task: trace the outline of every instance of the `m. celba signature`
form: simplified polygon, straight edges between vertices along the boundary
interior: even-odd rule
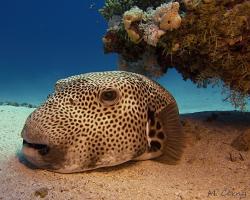
[[[247,194],[246,191],[237,191],[233,189],[223,188],[225,189],[213,189],[208,191],[207,197],[221,197],[219,198],[223,197],[227,198],[229,197],[237,199],[245,199],[247,198]]]

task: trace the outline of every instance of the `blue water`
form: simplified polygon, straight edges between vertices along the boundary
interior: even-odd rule
[[[60,0],[44,0],[40,1],[28,0],[10,0],[8,1],[0,1],[0,101],[7,101],[28,102],[34,104],[38,104],[42,102],[53,89],[53,85],[58,79],[77,74],[94,71],[115,70],[117,63],[117,56],[113,54],[104,55],[103,51],[101,38],[105,34],[107,26],[104,20],[97,10],[103,5],[104,1],[76,0],[72,1]],[[171,70],[168,74],[158,80],[161,84],[172,92],[177,100],[181,112],[192,112],[206,110],[233,110],[234,108],[228,103],[223,103],[220,88],[199,89],[189,81],[185,82],[176,71]]]

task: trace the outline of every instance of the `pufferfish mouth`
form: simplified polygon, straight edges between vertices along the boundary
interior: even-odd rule
[[[25,140],[23,140],[23,146],[26,147],[33,148],[31,149],[37,150],[40,155],[45,155],[49,153],[50,149],[48,145],[42,144],[30,143]]]

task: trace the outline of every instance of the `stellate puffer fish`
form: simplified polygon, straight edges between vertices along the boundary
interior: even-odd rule
[[[31,163],[40,168],[63,173],[70,173],[117,165],[132,160],[143,160],[152,159],[158,157],[164,153],[169,161],[174,162],[180,160],[185,144],[184,140],[185,136],[180,122],[178,108],[175,100],[172,95],[156,82],[153,81],[144,76],[130,72],[118,71],[110,71],[106,72],[96,72],[79,75],[60,80],[55,84],[55,92],[49,96],[46,102],[35,110],[27,119],[21,134],[23,138],[23,143],[22,152],[25,158]]]

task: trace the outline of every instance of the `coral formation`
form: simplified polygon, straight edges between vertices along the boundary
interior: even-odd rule
[[[160,29],[165,31],[170,30],[177,29],[180,27],[181,23],[181,18],[178,12],[179,12],[179,4],[178,2],[174,2],[172,3],[167,3],[160,5],[162,6],[157,7],[154,13],[153,17],[155,22],[159,23],[159,27]]]
[[[106,20],[108,20],[113,17],[111,16],[118,15],[122,16],[124,13],[125,12],[136,6],[145,11],[146,9],[150,7],[155,8],[160,5],[166,2],[166,0],[124,0],[105,0],[105,4],[103,8],[99,10]]]
[[[144,14],[142,10],[137,7],[133,7],[128,11],[125,12],[123,16],[123,21],[124,27],[128,35],[132,42],[136,43],[140,42],[140,35],[136,29],[134,28],[133,23],[137,22],[142,20]]]
[[[201,0],[183,0],[183,2],[185,6],[188,10],[192,10],[200,4]],[[210,0],[204,0],[205,3],[209,3]]]
[[[125,12],[123,16],[123,21],[125,29],[129,29],[130,28],[132,23],[138,21],[142,20],[143,16],[143,11],[137,7],[134,7],[132,8],[128,11]]]
[[[144,34],[143,38],[146,43],[153,46],[157,46],[157,44],[161,36],[165,34],[165,31],[161,30],[158,26],[153,23],[148,25],[147,25],[144,30]]]
[[[108,31],[103,40],[106,53],[115,52],[119,54],[121,58],[129,63],[141,62],[146,52],[149,51],[154,52],[157,62],[154,68],[157,72],[157,75],[166,73],[169,68],[174,67],[182,74],[184,80],[189,79],[199,86],[205,87],[209,84],[215,84],[222,83],[227,92],[227,100],[231,101],[237,107],[244,108],[245,102],[244,100],[250,96],[250,9],[250,2],[246,0],[235,1],[227,0],[218,1],[214,0],[178,0],[178,2],[157,1],[149,0],[145,1],[133,0],[127,1],[111,0],[107,0],[105,5],[101,12],[108,21],[115,15],[123,16],[125,12],[136,6],[141,10],[144,14],[140,21],[134,22],[130,28],[135,34],[127,33],[122,22],[116,30]],[[134,65],[127,65],[127,70],[133,70]],[[153,72],[149,70],[146,74],[154,76]],[[132,37],[136,38],[134,40],[128,39]],[[171,21],[167,19],[171,15]]]
[[[155,10],[151,9],[147,10],[147,12],[143,15],[147,16],[147,19],[145,23],[141,23],[139,26],[141,30],[143,33],[143,38],[145,42],[149,45],[156,46],[161,37],[167,32],[165,31],[171,31],[180,27],[181,23],[181,18],[178,12],[179,10],[179,5],[178,1],[173,3],[165,3],[156,8]]]
[[[108,22],[108,28],[109,26],[108,30],[115,30],[113,31],[119,30],[119,26],[120,26],[122,19],[121,21],[122,17],[118,15],[115,15],[113,16],[112,17]]]
[[[179,14],[179,2],[171,2],[169,3],[165,3],[158,6],[155,10],[151,7],[145,11],[144,11],[136,6],[133,7],[123,13],[122,17],[118,15],[110,16],[108,22],[109,27],[108,30],[109,32],[113,31],[117,31],[125,29],[128,37],[133,43],[138,44],[143,40],[149,45],[156,46],[159,40],[167,31],[171,31],[180,27],[181,23],[181,18]],[[104,43],[110,41],[106,41],[104,37]]]

